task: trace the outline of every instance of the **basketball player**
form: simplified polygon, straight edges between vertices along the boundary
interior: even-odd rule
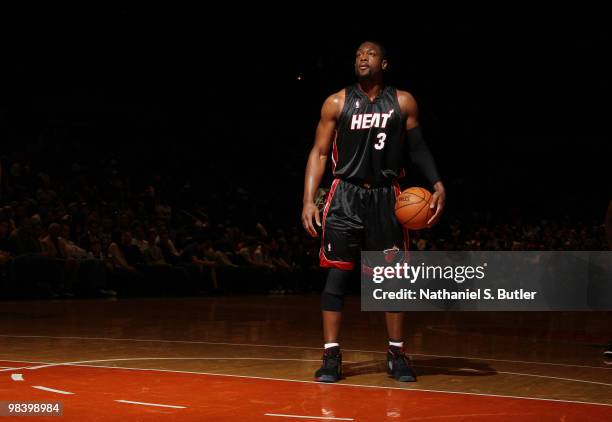
[[[322,228],[320,256],[320,266],[330,268],[322,297],[324,348],[323,363],[314,378],[322,382],[337,382],[341,377],[341,354],[338,340],[344,296],[350,272],[358,264],[361,250],[404,250],[408,247],[406,233],[394,216],[394,204],[400,188],[395,180],[403,174],[404,151],[408,148],[413,163],[423,172],[434,190],[431,206],[436,211],[428,223],[433,224],[438,220],[444,207],[445,191],[432,157],[419,129],[417,103],[408,92],[400,91],[383,83],[383,73],[388,65],[385,49],[378,43],[369,41],[358,46],[354,65],[358,82],[328,97],[323,105],[314,144],[309,156],[305,176],[302,218],[303,227],[313,237],[318,236],[314,224]],[[403,346],[403,312],[386,312],[386,320],[389,342],[387,357],[389,374],[398,381],[417,381]],[[314,202],[314,197],[324,173],[330,149],[334,179],[327,199],[322,218]]]

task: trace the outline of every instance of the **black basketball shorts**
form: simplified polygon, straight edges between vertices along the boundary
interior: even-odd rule
[[[385,251],[385,254],[408,250],[408,234],[395,217],[394,209],[396,198],[400,192],[399,185],[395,184],[379,187],[366,187],[335,178],[328,195],[323,214],[322,229],[323,227],[321,246],[319,254],[321,266],[346,270],[352,270],[360,260],[360,251]]]

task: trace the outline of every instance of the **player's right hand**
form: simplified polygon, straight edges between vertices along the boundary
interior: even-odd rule
[[[302,222],[303,226],[307,233],[313,237],[317,237],[318,235],[315,228],[313,224],[313,218],[318,226],[321,227],[320,214],[317,206],[313,203],[309,203],[304,205],[302,213]]]

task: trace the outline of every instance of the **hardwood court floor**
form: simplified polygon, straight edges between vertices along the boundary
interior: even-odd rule
[[[606,365],[601,358],[602,347],[612,336],[612,313],[577,312],[519,313],[466,312],[460,313],[431,312],[406,314],[406,344],[419,377],[417,383],[400,383],[386,377],[384,364],[386,343],[383,314],[360,312],[358,297],[348,298],[343,322],[342,339],[345,379],[334,385],[312,383],[312,375],[321,362],[319,296],[152,298],[139,299],[0,302],[0,401],[61,401],[64,406],[63,420],[201,420],[234,421],[331,420],[379,421],[440,420],[521,420],[612,421],[612,365]]]

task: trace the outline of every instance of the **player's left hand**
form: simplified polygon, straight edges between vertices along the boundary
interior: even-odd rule
[[[445,200],[446,196],[444,187],[441,180],[434,185],[434,191],[431,202],[430,207],[435,210],[434,215],[428,220],[427,225],[431,226],[437,223],[441,215],[445,205]]]

